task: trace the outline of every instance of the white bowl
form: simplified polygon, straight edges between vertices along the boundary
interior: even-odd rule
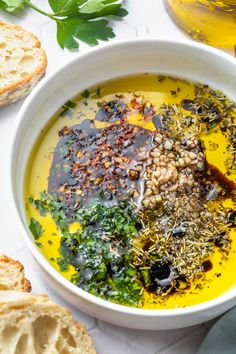
[[[127,307],[109,302],[94,296],[82,290],[71,283],[58,273],[46,260],[34,243],[27,224],[24,207],[25,203],[23,194],[24,174],[28,158],[35,141],[41,130],[59,107],[67,100],[86,88],[115,77],[145,72],[167,74],[205,83],[223,91],[234,100],[236,100],[236,60],[223,52],[210,47],[192,42],[175,42],[163,40],[139,39],[103,45],[91,50],[87,53],[81,55],[42,81],[26,100],[20,111],[16,120],[13,145],[11,155],[11,196],[13,207],[21,232],[26,243],[33,255],[43,268],[50,279],[51,284],[61,296],[83,311],[98,318],[118,325],[142,329],[171,329],[194,325],[216,317],[232,307],[236,304],[236,287],[232,288],[213,300],[201,304],[183,308],[164,310],[149,310]]]

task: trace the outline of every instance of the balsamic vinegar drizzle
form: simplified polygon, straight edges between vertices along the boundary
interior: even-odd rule
[[[94,126],[93,121],[85,120],[79,125],[70,128],[66,127],[62,128],[58,135],[62,137],[55,151],[49,177],[48,194],[62,198],[64,207],[74,212],[80,205],[81,200],[83,200],[83,204],[87,204],[90,199],[102,193],[106,195],[108,199],[125,199],[129,193],[135,202],[138,200],[141,180],[139,177],[145,166],[146,156],[152,145],[152,141],[153,133],[145,129],[131,125],[124,121],[120,124],[112,125],[107,128],[99,129]]]

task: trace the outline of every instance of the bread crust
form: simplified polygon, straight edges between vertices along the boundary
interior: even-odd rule
[[[91,338],[87,331],[87,330],[83,324],[79,322],[75,322],[76,327],[81,331],[84,339],[89,345],[89,354],[96,354],[96,351]]]
[[[45,51],[41,47],[41,43],[35,35],[28,31],[27,31],[20,26],[7,23],[3,21],[0,21],[0,33],[3,26],[14,32],[19,32],[19,33],[23,31],[27,33],[32,39],[35,43],[34,47],[40,49],[41,51],[42,60],[40,64],[32,73],[19,80],[7,85],[4,87],[0,88],[0,107],[6,105],[22,98],[30,92],[33,87],[37,84],[44,75],[46,71],[47,63],[47,59]]]
[[[34,324],[38,318],[45,318],[44,325],[47,325],[48,319],[50,318],[55,320],[62,331],[58,334],[58,338],[63,335],[63,329],[73,338],[74,345],[68,349],[68,353],[93,354],[97,354],[91,338],[85,327],[80,323],[74,322],[70,311],[67,309],[49,300],[47,295],[38,295],[13,291],[0,291],[0,337],[3,341],[4,339],[3,333],[6,326],[8,329],[8,339],[9,341],[11,327],[13,331],[11,335],[13,344],[17,340],[19,340],[19,336],[16,332],[16,328],[21,334],[25,323]],[[27,330],[28,336],[33,336],[38,335],[43,339],[44,337],[40,335],[40,333],[33,331]],[[43,347],[48,344],[41,341],[41,346]],[[44,330],[43,326],[38,327],[38,331],[42,328],[42,332]],[[0,352],[2,348],[0,339]],[[13,352],[9,350],[9,354],[13,354]],[[28,351],[23,354],[31,354]],[[21,322],[21,326],[17,325]],[[45,349],[45,353],[49,353]]]
[[[0,255],[0,263],[2,263],[6,264],[6,268],[8,264],[10,264],[14,266],[16,270],[16,272],[22,273],[22,280],[21,287],[21,291],[26,292],[30,292],[31,290],[31,284],[29,280],[25,278],[24,266],[18,261],[16,261],[10,258],[5,255]],[[0,282],[1,284],[1,280],[0,278]]]

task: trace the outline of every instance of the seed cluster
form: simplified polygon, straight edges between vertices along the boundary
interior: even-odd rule
[[[205,163],[205,158],[204,154],[201,150],[201,146],[194,135],[172,136],[164,132],[160,132],[155,135],[154,142],[154,146],[149,154],[149,165],[147,166],[145,175],[146,181],[145,185],[146,187],[143,200],[143,206],[149,208],[154,206],[167,198],[175,198],[179,195],[184,193],[189,195],[193,193],[199,195],[201,187],[199,181],[196,180],[196,176],[197,172],[201,173],[204,169]]]

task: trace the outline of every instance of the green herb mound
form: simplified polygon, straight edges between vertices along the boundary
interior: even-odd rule
[[[125,305],[137,305],[141,298],[141,294],[142,286],[137,279],[137,270],[131,266],[130,242],[134,236],[138,234],[138,227],[136,213],[132,204],[128,200],[120,201],[116,204],[111,206],[106,206],[96,201],[87,207],[82,207],[73,215],[73,219],[69,220],[65,215],[60,202],[54,200],[44,192],[39,200],[30,199],[32,203],[39,211],[42,216],[49,212],[60,229],[62,233],[60,252],[62,256],[64,267],[66,264],[74,266],[76,271],[71,280],[75,284],[84,290],[108,300],[112,301]],[[69,222],[78,221],[82,227],[75,233],[69,231]],[[67,266],[62,268],[66,270]]]

